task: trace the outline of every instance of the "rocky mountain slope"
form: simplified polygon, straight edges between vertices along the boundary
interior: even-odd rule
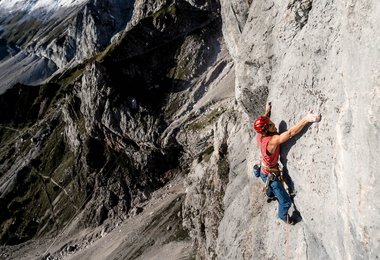
[[[71,66],[55,76],[46,84],[34,87],[18,84],[1,96],[1,110],[10,112],[1,115],[1,205],[5,209],[1,214],[1,243],[9,246],[1,248],[4,258],[37,257],[62,257],[67,250],[72,253],[95,241],[124,222],[141,213],[154,192],[176,176],[182,180],[195,153],[202,157],[210,154],[212,125],[225,111],[219,104],[232,101],[233,95],[233,67],[221,37],[221,21],[215,6],[189,4],[185,1],[164,1],[159,4],[135,3],[137,7],[145,8],[142,14],[136,12],[134,23],[126,28],[105,50],[76,66]],[[153,232],[163,237],[161,230],[167,232],[164,244],[181,243],[188,248],[185,253],[194,255],[187,232],[183,228],[181,215],[177,216],[179,210],[173,210],[174,219],[165,215],[163,226],[173,222],[171,230],[159,229]],[[152,222],[145,233],[153,238],[127,251],[123,250],[124,254],[137,257],[153,246],[154,238],[152,228],[157,229]],[[93,229],[72,245],[75,235],[70,230]],[[183,187],[175,199],[177,207],[181,208],[184,197]],[[159,211],[148,218],[161,219]],[[204,140],[199,140],[198,132],[205,132]],[[68,236],[58,236],[66,231]]]
[[[0,96],[0,121],[0,203],[2,210],[0,214],[0,258],[13,259],[193,259],[377,259],[379,255],[380,201],[374,194],[379,191],[378,177],[380,91],[379,86],[379,28],[380,4],[373,0],[340,2],[303,0],[276,1],[214,1],[168,0],[156,1],[143,0],[131,2],[133,6],[118,4],[131,12],[120,22],[97,48],[83,49],[80,44],[71,50],[76,58],[66,59],[65,52],[73,40],[81,39],[85,42],[98,32],[108,31],[105,17],[83,20],[80,36],[67,33],[59,49],[55,39],[44,45],[33,45],[33,53],[50,53],[47,59],[61,69],[46,83],[34,87],[18,84]],[[278,220],[276,202],[267,203],[261,190],[263,184],[252,176],[251,171],[259,156],[251,126],[254,119],[263,112],[266,100],[273,101],[272,120],[278,124],[280,132],[287,129],[311,109],[322,114],[322,122],[310,126],[281,147],[281,161],[291,179],[295,194],[291,213],[300,221],[294,226],[287,226]],[[89,6],[99,4],[91,1],[74,10],[90,10]],[[2,64],[12,60],[5,54]],[[100,11],[96,5],[90,13]]]
[[[74,66],[92,57],[109,46],[112,36],[124,29],[127,23],[132,21],[133,7],[134,1],[101,1],[89,0],[67,1],[63,0],[55,1],[39,1],[22,0],[18,1],[0,1],[0,51],[0,94],[16,83],[35,85],[43,83],[55,73],[61,72],[68,66]]]

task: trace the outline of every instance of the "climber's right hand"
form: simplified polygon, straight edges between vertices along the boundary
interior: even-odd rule
[[[308,122],[312,123],[316,122],[320,122],[321,120],[321,115],[314,114],[311,112],[309,112],[305,118]]]
[[[266,104],[266,107],[265,112],[267,113],[271,111],[271,102],[268,101]]]
[[[270,117],[271,113],[271,102],[268,101],[266,104],[264,116]]]

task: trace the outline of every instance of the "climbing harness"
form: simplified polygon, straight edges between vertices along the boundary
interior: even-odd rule
[[[265,185],[262,190],[263,192],[267,192],[266,191],[271,182],[275,181],[276,179],[281,182],[285,189],[285,184],[283,176],[283,172],[279,165],[277,163],[276,168],[271,168],[267,166],[262,162],[261,165],[261,167],[268,171],[267,177]]]

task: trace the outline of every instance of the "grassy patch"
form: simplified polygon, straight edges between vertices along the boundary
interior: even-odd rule
[[[114,49],[115,45],[111,44],[112,45],[108,45],[106,49],[95,56],[95,60],[101,63],[102,62],[103,62],[106,56]]]
[[[168,74],[168,77],[172,78],[179,81],[188,81],[192,73],[192,69],[197,66],[196,61],[198,54],[190,51],[189,50],[191,47],[197,44],[195,39],[194,36],[188,36],[184,41],[182,46],[178,50],[175,58],[176,62],[175,67],[171,68]]]
[[[228,183],[229,179],[229,174],[230,168],[228,160],[225,158],[218,161],[218,175],[219,175],[221,180],[226,184]]]
[[[189,76],[191,73],[191,65],[188,63],[190,63],[187,59],[187,57],[180,57],[177,61],[176,67],[173,68],[169,71],[168,76],[174,78],[172,79],[183,81],[187,81]]]
[[[166,109],[165,113],[167,118],[171,118],[179,109],[181,104],[181,99],[179,95],[177,94],[171,94],[175,97],[171,99],[170,102],[166,108]]]
[[[204,116],[203,116],[186,126],[186,129],[192,131],[197,131],[202,129],[216,122],[219,117],[226,111],[222,109],[215,109],[208,114]]]
[[[12,166],[17,158],[18,157],[14,155],[20,151],[28,151],[30,148],[30,144],[31,144],[29,135],[27,133],[27,127],[22,127],[16,128],[5,126],[0,126],[0,144],[1,142],[0,151],[0,165],[1,169],[0,172],[0,176],[4,173],[8,171],[11,166]]]
[[[68,186],[72,183],[71,170],[75,162],[75,157],[65,144],[63,134],[64,124],[62,123],[57,125],[43,145],[43,149],[39,157],[32,162],[32,169],[19,176],[18,186],[15,194],[18,194],[8,203],[9,215],[16,216],[18,220],[11,229],[7,230],[8,235],[14,236],[14,243],[18,243],[31,238],[37,234],[42,235],[53,230],[57,230],[63,227],[71,218],[76,213],[75,203],[81,203],[83,196],[79,191],[73,188],[68,195],[61,189]],[[52,205],[53,201],[57,199],[58,195],[61,197]],[[33,229],[28,228],[33,224]],[[70,198],[75,198],[75,202]],[[43,231],[39,232],[43,226]]]
[[[62,34],[62,33],[64,30],[65,29],[63,25],[61,24],[57,24],[51,27],[53,28],[50,32],[46,37],[44,42],[47,43],[49,43],[55,39],[58,35]]]
[[[13,130],[7,126],[2,126],[1,124],[0,129],[0,144],[1,142],[0,151],[0,155],[1,157],[8,153],[12,145],[16,141],[19,134],[18,129]]]
[[[11,218],[8,219],[4,221],[0,224],[0,238],[2,238],[5,234],[6,236],[7,231],[9,230],[11,226],[13,221],[15,221]]]
[[[42,161],[41,170],[49,176],[55,171],[60,164],[64,158],[66,150],[65,144],[62,133],[63,134],[64,126],[62,122],[56,129],[55,128],[44,145],[44,149],[39,159]]]
[[[79,79],[80,75],[81,77],[85,69],[85,66],[78,66],[68,72],[63,78],[58,81],[59,84],[64,87],[74,83],[75,81]]]
[[[172,5],[164,7],[152,15],[154,19],[162,18],[168,15],[172,16],[176,16],[177,12],[177,7],[175,5]]]
[[[59,201],[54,207],[58,209],[58,213],[56,215],[57,219],[59,219],[59,224],[58,229],[60,229],[64,227],[73,217],[76,214],[77,210],[74,206],[77,206],[78,209],[80,207],[76,205],[73,205],[73,201],[68,196],[64,194]],[[78,193],[76,193],[78,195],[70,194],[69,194],[77,199],[81,198],[81,201],[84,201],[84,196]]]
[[[182,224],[180,223],[176,225],[174,230],[174,234],[173,234],[170,236],[168,241],[165,242],[178,241],[183,241],[189,239],[190,239],[189,233],[184,229]]]
[[[19,39],[18,40],[16,43],[19,45],[30,42],[38,30],[43,24],[44,23],[37,19],[36,18],[30,17],[27,21],[21,24],[18,28],[18,34],[16,34],[15,39]]]
[[[214,150],[214,147],[212,146],[207,147],[201,154],[200,154],[198,158],[198,162],[204,161],[207,162],[209,161]]]

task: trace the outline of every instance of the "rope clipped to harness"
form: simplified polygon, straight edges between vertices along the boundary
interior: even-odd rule
[[[279,180],[284,187],[285,189],[285,184],[283,176],[283,172],[278,163],[276,166],[276,168],[271,168],[267,166],[262,162],[261,163],[261,167],[267,170],[270,173],[268,173],[265,185],[262,190],[264,193],[267,190],[270,183],[277,179]]]
[[[261,167],[268,171],[268,172],[272,173],[276,173],[281,172],[282,174],[282,170],[281,170],[279,165],[277,163],[276,168],[271,168],[267,166],[262,162],[261,165]]]

